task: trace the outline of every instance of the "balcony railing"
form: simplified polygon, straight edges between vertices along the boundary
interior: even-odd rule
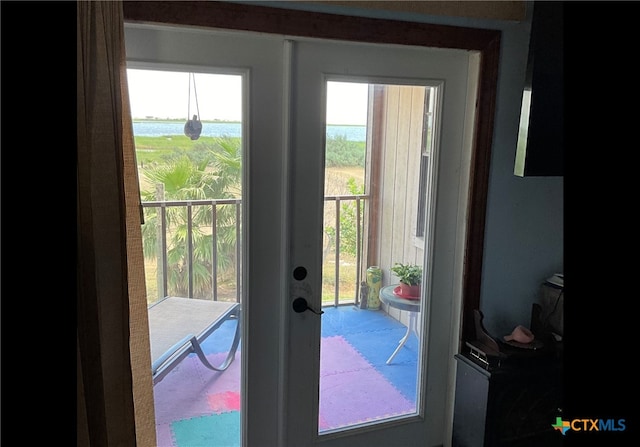
[[[235,301],[240,303],[242,287],[242,264],[241,199],[205,199],[197,200],[146,201],[141,204],[145,212],[145,222],[149,221],[147,210],[156,210],[155,227],[157,270],[157,296],[153,297],[148,293],[150,302],[168,295],[170,278],[169,265],[169,241],[173,232],[178,231],[169,221],[168,214],[172,208],[184,212],[180,235],[184,242],[184,260],[181,274],[186,276],[186,295],[194,298],[194,279],[197,268],[201,275],[201,268],[194,259],[194,233],[204,231],[211,236],[209,277],[211,289],[206,292],[206,299],[220,300],[218,261],[219,256],[230,256],[218,253],[220,213],[223,207],[232,207],[234,216],[232,233],[235,238],[234,261],[227,264],[233,266],[235,281]],[[327,247],[324,254],[333,258],[335,265],[332,273],[334,281],[332,301],[328,299],[324,293],[323,304],[359,304],[358,290],[361,279],[363,244],[363,225],[362,216],[368,195],[334,195],[325,197],[325,236],[331,233],[331,237],[327,237]],[[354,291],[352,297],[345,298],[345,294],[340,291],[341,265],[345,256],[341,251],[342,233],[349,235],[348,242],[356,245],[350,249],[356,254],[351,260],[355,265],[355,277],[349,289]],[[193,222],[196,213],[211,213],[206,220],[207,228]],[[323,269],[323,276],[330,276],[329,272]],[[326,231],[330,226],[334,229],[330,232]],[[329,259],[324,259],[326,265]]]

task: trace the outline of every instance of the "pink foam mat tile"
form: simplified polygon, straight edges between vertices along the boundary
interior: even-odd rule
[[[407,399],[380,374],[373,369],[356,371],[321,377],[320,382],[320,413],[328,428],[337,428],[356,424],[362,421],[376,420],[393,415],[407,414],[415,411],[415,404]]]
[[[319,431],[323,431],[329,429],[330,427],[329,425],[322,415],[319,415]]]
[[[321,351],[320,376],[339,374],[345,372],[367,369],[371,369],[372,365],[363,357],[341,336],[323,337],[321,344]]]
[[[185,359],[159,383],[154,386],[154,395],[156,418],[156,423],[160,424],[203,415],[211,414],[211,407],[208,395],[220,392],[234,392],[240,394],[240,362],[235,360],[226,371],[222,372],[213,371],[203,366],[199,359],[193,355]],[[223,361],[226,355],[224,353],[207,356],[208,360],[214,364],[218,364]]]
[[[207,396],[210,408],[214,413],[219,413],[233,411],[240,411],[240,393],[238,392],[227,391],[225,392],[210,394]]]

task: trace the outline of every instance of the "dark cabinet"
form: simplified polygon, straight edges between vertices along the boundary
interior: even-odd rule
[[[551,427],[562,410],[562,374],[561,361],[556,357],[527,358],[526,360],[507,362],[500,366],[490,366],[476,360],[469,354],[460,354],[455,356],[457,363],[457,369],[452,446],[457,447],[549,447],[562,446],[562,434]]]

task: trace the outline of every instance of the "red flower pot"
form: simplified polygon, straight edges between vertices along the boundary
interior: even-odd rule
[[[420,285],[408,285],[404,283],[400,282],[399,284],[400,288],[400,292],[402,296],[419,297],[420,295]]]

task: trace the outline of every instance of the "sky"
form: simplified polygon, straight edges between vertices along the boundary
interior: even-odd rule
[[[143,118],[148,117],[185,119],[199,112],[201,120],[241,121],[241,76],[203,73],[194,73],[195,83],[189,79],[189,73],[135,69],[128,69],[127,74],[130,102],[133,118]],[[338,82],[330,82],[328,87],[327,124],[352,124],[365,125],[367,113],[367,84],[361,84]]]

